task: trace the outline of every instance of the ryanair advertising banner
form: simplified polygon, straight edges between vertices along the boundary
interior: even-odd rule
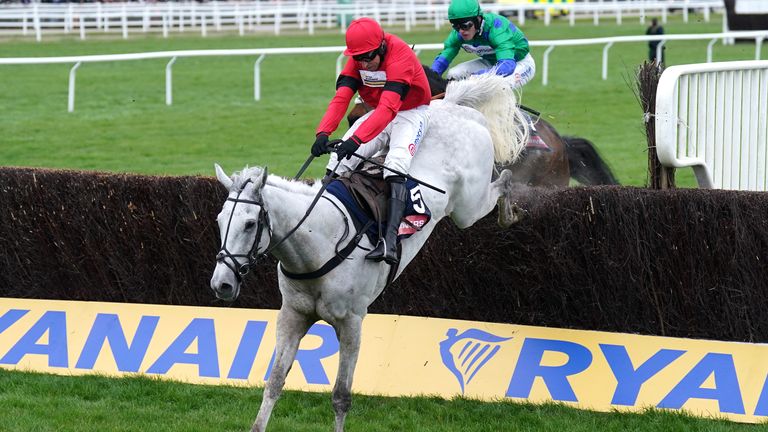
[[[370,315],[364,320],[361,352],[352,389],[357,393],[395,396],[438,395],[448,398],[458,395],[485,400],[507,399],[536,402],[554,401],[585,409],[635,411],[653,407],[753,423],[768,420],[768,349],[766,345],[671,338],[390,315]],[[194,383],[248,385],[262,385],[269,375],[274,352],[276,311],[241,309],[7,299],[0,299],[0,368],[71,375],[94,373],[110,375],[143,374]],[[303,340],[285,388],[308,391],[330,391],[335,378],[339,347],[333,328],[322,322],[315,324]]]

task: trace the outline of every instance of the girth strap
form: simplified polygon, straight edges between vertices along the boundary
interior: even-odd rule
[[[279,267],[283,274],[289,278],[299,280],[304,280],[320,278],[342,263],[349,256],[359,243],[362,237],[368,229],[374,222],[370,219],[356,234],[347,246],[346,246],[320,268],[314,271],[307,273],[294,273],[286,270],[281,263]]]

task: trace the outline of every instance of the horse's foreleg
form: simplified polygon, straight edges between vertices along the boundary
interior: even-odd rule
[[[275,404],[280,396],[288,373],[295,358],[301,338],[305,335],[313,322],[304,315],[290,308],[283,306],[278,314],[277,325],[277,341],[274,361],[269,378],[265,387],[262,402],[256,419],[252,428],[252,432],[264,432]]]
[[[332,401],[335,414],[335,432],[344,432],[344,427],[345,419],[351,405],[351,389],[355,367],[358,359],[361,337],[362,317],[355,315],[351,315],[342,321],[336,323],[335,327],[340,344],[340,355],[338,372],[332,395]]]
[[[499,179],[490,186],[498,191],[495,195],[497,197],[498,215],[497,221],[499,226],[506,228],[522,220],[527,214],[525,210],[518,206],[516,202],[511,201],[511,195],[513,191],[512,173],[508,170],[504,170]]]

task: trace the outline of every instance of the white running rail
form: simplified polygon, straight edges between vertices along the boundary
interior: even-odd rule
[[[703,64],[681,65],[670,67],[663,72],[657,89],[655,127],[658,158],[663,165],[676,168],[692,167],[700,187],[739,190],[768,191],[768,61],[740,61]]]
[[[447,17],[448,0],[254,0],[198,2],[193,1],[89,3],[64,3],[56,4],[33,2],[29,4],[13,3],[0,5],[0,34],[33,36],[40,42],[45,34],[79,34],[81,40],[96,32],[117,32],[127,39],[130,33],[162,32],[164,38],[172,31],[181,32],[195,31],[206,37],[209,31],[237,31],[240,35],[256,32],[272,32],[278,36],[284,29],[303,31],[313,35],[316,28],[336,28],[341,32],[352,19],[362,16],[374,17],[386,26],[405,26],[406,31],[417,25],[433,26],[437,29],[448,26]],[[525,25],[525,11],[536,11],[543,13],[545,25],[549,25],[554,14],[566,13],[571,26],[575,25],[576,17],[589,20],[597,26],[601,19],[615,19],[617,25],[621,25],[625,17],[635,16],[644,24],[647,15],[659,16],[665,24],[668,14],[677,9],[681,9],[684,23],[689,21],[689,11],[701,11],[705,21],[709,21],[711,12],[724,13],[723,0],[598,0],[574,3],[532,3],[504,4],[496,2],[485,2],[482,7],[487,11],[516,13],[515,23]]]
[[[177,58],[184,57],[235,56],[258,56],[254,63],[254,99],[258,101],[261,97],[260,75],[261,63],[267,55],[286,55],[336,53],[336,76],[340,73],[344,59],[342,53],[345,47],[341,46],[325,47],[275,48],[219,50],[196,50],[84,56],[0,58],[0,65],[45,64],[73,64],[69,77],[69,86],[68,111],[74,111],[76,69],[83,63],[104,62],[163,58],[170,59],[166,66],[166,105],[172,105],[172,68]],[[529,41],[532,47],[548,47],[544,51],[541,72],[542,85],[548,85],[549,57],[554,48],[560,46],[603,45],[603,55],[601,73],[602,79],[606,80],[608,76],[608,57],[610,47],[615,43],[631,43],[646,42],[650,40],[661,40],[658,50],[669,40],[709,40],[707,47],[707,60],[711,62],[713,45],[718,40],[737,38],[749,38],[755,40],[755,59],[760,59],[763,39],[768,38],[768,31],[733,32],[709,34],[643,36],[626,36],[586,39],[551,40],[547,41]],[[440,51],[443,44],[419,44],[414,46],[417,53],[423,50]]]

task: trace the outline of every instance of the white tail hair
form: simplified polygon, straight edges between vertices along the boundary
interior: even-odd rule
[[[473,108],[481,112],[487,120],[494,147],[494,158],[497,163],[507,164],[515,162],[523,150],[527,141],[529,133],[529,126],[526,118],[518,106],[518,96],[506,78],[495,74],[492,69],[489,73],[471,76],[466,79],[450,82],[446,90],[445,100],[456,104]]]

